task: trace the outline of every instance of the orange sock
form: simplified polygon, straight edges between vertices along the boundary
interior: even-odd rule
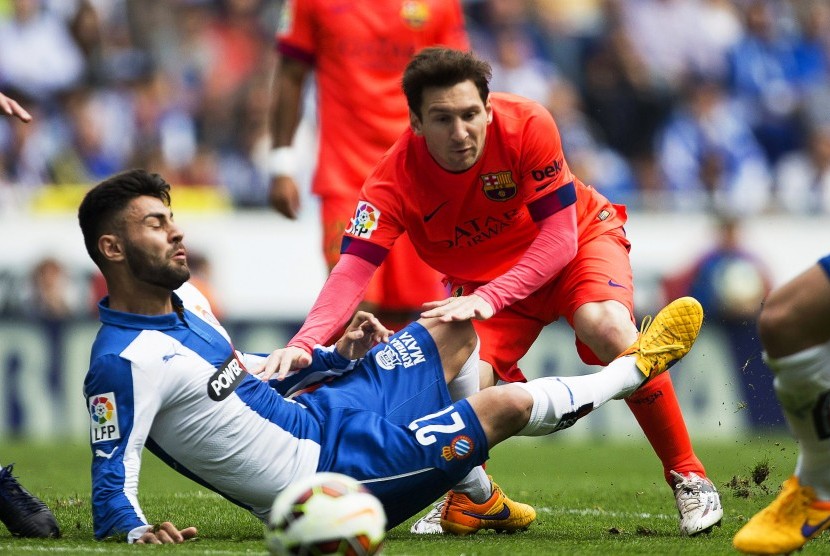
[[[683,474],[694,472],[700,476],[706,477],[703,465],[694,453],[691,442],[669,374],[666,372],[645,384],[626,400],[628,405],[657,455],[663,464],[665,480],[673,487],[674,482],[670,474],[671,469]]]

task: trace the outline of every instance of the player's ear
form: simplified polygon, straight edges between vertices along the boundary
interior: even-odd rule
[[[120,261],[124,259],[124,251],[122,243],[119,237],[113,234],[106,234],[99,237],[98,246],[99,251],[107,261]]]
[[[415,135],[422,136],[422,124],[419,117],[411,110],[409,110],[410,127]]]
[[[485,111],[487,116],[487,120],[486,121],[488,125],[492,123],[493,117],[493,113],[492,106],[490,100],[490,96],[488,95],[486,100],[485,103]]]

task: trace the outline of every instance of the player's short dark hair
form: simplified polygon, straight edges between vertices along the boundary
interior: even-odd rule
[[[100,267],[104,259],[98,249],[98,241],[101,236],[119,228],[123,221],[118,216],[133,199],[143,196],[154,197],[161,200],[166,206],[170,206],[170,184],[157,174],[148,172],[142,169],[133,169],[114,175],[95,186],[87,192],[79,207],[78,218],[87,252],[95,263]]]
[[[428,47],[417,53],[410,61],[404,71],[402,82],[402,88],[410,110],[420,119],[424,92],[425,88],[434,87],[446,88],[469,80],[473,82],[478,90],[482,101],[485,102],[489,94],[489,82],[493,71],[489,63],[468,52],[441,47]]]

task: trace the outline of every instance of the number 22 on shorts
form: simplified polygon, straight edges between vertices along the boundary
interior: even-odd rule
[[[465,424],[462,419],[461,415],[455,410],[454,406],[449,406],[441,411],[421,417],[410,423],[409,429],[416,432],[415,436],[418,442],[425,446],[434,444],[437,440],[433,433],[440,433],[453,434],[465,428]],[[422,425],[421,422],[425,421],[429,421],[450,413],[442,420],[451,419],[451,423],[433,423]]]

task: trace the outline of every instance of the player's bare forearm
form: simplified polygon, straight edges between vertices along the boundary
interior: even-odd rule
[[[270,126],[273,149],[268,162],[271,181],[268,196],[269,203],[277,212],[290,219],[296,219],[300,210],[300,197],[295,180],[297,161],[291,145],[301,117],[300,110],[303,86],[308,70],[307,66],[290,58],[281,58],[278,66],[274,84],[270,117]]]
[[[301,117],[301,105],[303,86],[310,68],[301,62],[285,57],[281,57],[278,66],[274,84],[271,109],[270,128],[273,148],[291,145]]]

